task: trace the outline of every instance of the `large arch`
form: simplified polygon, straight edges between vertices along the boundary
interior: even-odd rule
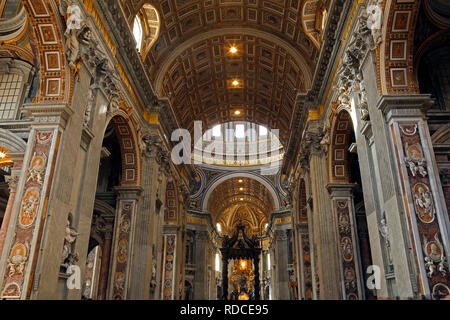
[[[114,125],[120,145],[122,161],[122,172],[121,185],[124,186],[131,186],[129,185],[139,186],[141,179],[141,158],[138,151],[137,135],[136,132],[135,127],[132,122],[124,111],[120,110],[111,118],[110,122]]]
[[[27,145],[24,140],[15,134],[8,130],[2,129],[0,127],[0,147],[4,149],[2,152],[8,151],[8,158],[16,156],[23,156],[25,153]],[[3,160],[0,161],[0,166],[2,166]]]
[[[274,209],[276,210],[280,209],[281,205],[281,201],[275,188],[270,182],[258,175],[247,172],[234,172],[234,173],[223,175],[215,181],[207,188],[204,196],[202,202],[202,210],[207,212],[208,201],[210,197],[212,192],[222,183],[228,180],[235,178],[249,178],[257,181],[267,188],[271,195],[273,199]]]
[[[342,182],[346,183],[350,181],[350,174],[348,168],[348,149],[350,146],[350,138],[353,128],[353,123],[350,114],[347,109],[336,110],[337,113],[334,116],[331,129],[331,141],[328,160],[329,162],[329,182],[335,183],[336,182]]]

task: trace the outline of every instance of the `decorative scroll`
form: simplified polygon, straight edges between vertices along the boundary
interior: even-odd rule
[[[131,223],[132,213],[135,202],[133,201],[120,201],[120,211],[118,217],[118,225],[115,231],[117,235],[116,241],[115,267],[113,277],[112,298],[115,300],[122,300],[126,298],[126,283],[128,267],[128,263],[130,255]]]
[[[22,299],[24,280],[25,282],[26,270],[29,262],[32,261],[32,251],[31,244],[36,234],[40,215],[39,212],[43,198],[44,191],[43,188],[48,159],[52,143],[53,131],[37,131],[34,138],[32,151],[32,155],[28,163],[23,194],[20,204],[18,217],[16,227],[15,237],[7,261],[7,269],[3,281],[3,289],[1,293],[1,298],[12,299]]]
[[[174,287],[175,265],[175,253],[176,235],[164,235],[164,265],[163,288],[163,300],[174,300]]]
[[[349,200],[337,200],[336,203],[338,227],[339,243],[340,250],[342,259],[341,260],[345,290],[344,294],[347,300],[359,300],[358,284],[355,257],[355,246],[352,239],[351,218],[349,208]]]
[[[438,211],[429,176],[433,176],[433,173],[429,173],[425,154],[419,130],[418,123],[399,123],[400,140],[403,150],[404,164],[406,167],[407,177],[403,177],[406,183],[405,189],[410,191],[413,204],[408,207],[414,210],[408,214],[412,228],[413,237],[417,254],[416,257],[419,268],[426,274],[425,279],[421,279],[423,286],[428,286],[432,298],[436,299],[450,294],[449,285],[449,273],[448,264],[440,230],[439,222],[437,218]]]
[[[307,300],[311,300],[313,292],[312,283],[311,255],[309,239],[309,235],[307,234],[301,234],[302,251],[303,257],[303,269],[304,283],[304,287],[305,299]]]

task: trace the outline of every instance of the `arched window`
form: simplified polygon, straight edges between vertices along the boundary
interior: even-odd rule
[[[157,39],[159,35],[160,27],[160,17],[158,12],[155,7],[149,4],[145,4],[139,11],[134,20],[133,25],[133,34],[137,45],[137,49],[141,52],[143,60],[144,59]]]
[[[28,93],[29,86],[33,75],[33,67],[26,62],[20,60],[8,58],[0,59],[0,120],[16,120],[20,119],[20,113],[24,98]]]
[[[142,25],[140,20],[138,16],[136,16],[134,20],[133,29],[133,34],[136,41],[136,47],[139,52],[141,50],[143,33]]]

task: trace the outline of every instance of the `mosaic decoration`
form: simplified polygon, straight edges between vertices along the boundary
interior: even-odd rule
[[[349,200],[336,200],[335,202],[337,215],[338,227],[339,246],[342,259],[341,262],[343,273],[345,299],[350,300],[359,300],[358,279],[356,271],[355,246],[352,239],[351,217],[350,215]]]
[[[174,286],[175,268],[175,264],[176,260],[175,257],[176,235],[164,235],[164,268],[162,298],[164,300],[174,300]]]
[[[434,299],[450,294],[448,287],[450,282],[446,250],[442,242],[441,229],[437,217],[440,213],[437,208],[436,200],[432,190],[432,182],[429,177],[434,176],[426,160],[429,155],[425,154],[423,142],[419,128],[420,122],[394,123],[393,132],[398,125],[398,137],[394,132],[394,138],[399,142],[395,145],[399,166],[405,168],[399,172],[403,180],[402,184],[403,192],[410,197],[404,197],[413,245],[415,252],[416,264],[422,275],[420,278],[423,294],[429,295]]]
[[[41,204],[45,193],[44,189],[44,185],[46,174],[49,170],[48,161],[49,154],[52,146],[52,139],[55,133],[54,131],[36,131],[34,137],[30,143],[35,144],[32,148],[32,155],[28,163],[23,194],[21,199],[15,235],[7,262],[7,269],[3,281],[3,288],[1,298],[12,299],[17,299],[24,298],[22,295],[24,291],[24,282],[27,274],[28,264],[32,259],[34,248],[30,248],[33,240],[37,235],[37,231],[41,222],[39,218],[42,208]]]
[[[132,215],[133,209],[135,205],[135,201],[131,201],[121,200],[119,205],[120,211],[118,215],[118,224],[115,233],[116,237],[115,241],[116,245],[115,259],[113,260],[114,266],[111,279],[113,283],[111,297],[115,300],[121,300],[126,299],[126,291],[128,268],[130,253],[130,248]]]

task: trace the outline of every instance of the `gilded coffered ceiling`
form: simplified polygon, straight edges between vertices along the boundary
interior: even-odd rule
[[[124,12],[131,24],[135,15],[144,3],[150,3],[158,10],[161,20],[161,24],[158,39],[145,57],[144,62],[155,91],[159,97],[168,97],[182,127],[192,131],[195,120],[202,120],[204,129],[219,123],[236,120],[249,121],[265,125],[273,129],[280,129],[280,138],[283,143],[287,142],[294,112],[297,94],[306,93],[311,86],[314,70],[318,57],[318,49],[317,45],[320,35],[311,36],[311,22],[318,7],[316,1],[286,0],[208,0],[204,1],[188,0],[142,1],[122,0]],[[234,54],[230,54],[229,49],[233,44],[239,50]],[[242,111],[237,119],[233,112],[237,109]],[[234,87],[231,83],[237,78],[239,85]],[[308,20],[302,21],[303,13]],[[308,25],[308,35],[304,30]]]
[[[266,223],[270,214],[274,209],[273,199],[268,189],[259,182],[253,179],[241,177],[243,178],[233,178],[225,181],[215,188],[208,201],[208,211],[211,212],[214,221],[223,224],[224,230],[231,229],[238,220],[246,220],[251,224],[252,228],[258,228]]]

